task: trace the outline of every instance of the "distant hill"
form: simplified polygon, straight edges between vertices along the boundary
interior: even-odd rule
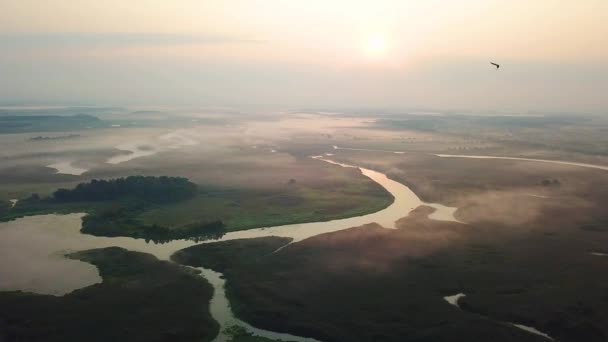
[[[136,115],[154,115],[165,114],[164,112],[155,110],[138,110],[140,111],[135,111],[131,112],[131,114]]]

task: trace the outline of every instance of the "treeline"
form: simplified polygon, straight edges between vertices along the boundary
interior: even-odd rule
[[[27,140],[32,141],[37,141],[56,140],[61,140],[70,139],[82,136],[78,134],[68,134],[70,135],[58,136],[40,136],[32,137]]]
[[[114,206],[110,208],[92,213],[83,218],[82,227],[81,232],[98,236],[126,236],[134,238],[141,238],[158,243],[162,243],[177,239],[190,239],[198,241],[221,238],[225,233],[225,226],[222,221],[202,222],[195,223],[184,227],[174,228],[165,227],[155,224],[147,225],[134,218],[138,212],[137,208],[118,206]]]
[[[108,127],[108,123],[94,116],[90,115],[79,114],[70,116],[64,115],[18,115],[0,116],[0,133],[13,133],[36,132],[63,132],[77,130]]]
[[[28,198],[20,200],[14,208],[9,207],[11,203],[0,201],[0,220],[8,220],[28,215],[51,213],[88,212],[83,218],[81,232],[98,236],[124,236],[136,238],[142,238],[156,242],[165,242],[176,239],[190,239],[197,240],[218,239],[225,234],[225,226],[222,221],[200,222],[180,227],[168,227],[155,224],[147,224],[136,218],[147,209],[188,199],[194,197],[198,191],[198,186],[185,178],[162,176],[158,177],[146,176],[128,176],[130,177],[106,180],[95,180],[85,183],[81,183],[72,189],[60,189],[54,192],[51,197],[42,198],[37,194],[33,194]]]
[[[80,183],[73,189],[60,189],[54,192],[53,197],[56,201],[63,202],[86,201],[107,201],[125,198],[138,199],[147,202],[153,202],[158,203],[188,199],[194,196],[197,191],[197,186],[186,178],[162,176],[161,177],[143,176],[128,176],[130,177],[107,180],[93,180],[88,183]]]

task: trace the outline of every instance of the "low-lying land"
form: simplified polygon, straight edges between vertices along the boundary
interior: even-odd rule
[[[182,251],[176,261],[213,268],[224,273],[227,280],[227,292],[236,315],[254,325],[267,329],[314,337],[324,341],[545,341],[543,337],[531,334],[501,322],[514,322],[534,327],[561,341],[604,341],[608,333],[608,302],[601,300],[607,291],[606,258],[590,255],[589,251],[608,242],[608,236],[600,232],[589,232],[568,222],[543,228],[515,229],[510,225],[488,224],[463,224],[433,221],[425,217],[432,209],[421,206],[411,217],[399,221],[399,230],[388,230],[373,224],[338,232],[321,235],[286,247],[273,254],[265,253],[278,245],[275,238],[235,241],[195,246]],[[468,295],[460,300],[461,310],[447,303],[442,297],[461,292]]]
[[[159,261],[151,255],[128,251],[115,247],[73,253],[69,257],[91,263],[97,266],[103,279],[102,283],[77,290],[62,297],[16,292],[0,292],[0,340],[5,341],[202,341],[210,341],[218,334],[219,326],[212,318],[208,309],[213,290],[210,284],[191,270],[166,261]]]
[[[337,160],[366,167],[386,173],[390,178],[407,185],[424,201],[441,203],[462,208],[495,202],[504,208],[528,207],[536,208],[547,202],[563,201],[568,207],[585,205],[593,206],[607,198],[606,192],[596,186],[608,180],[608,171],[567,165],[561,165],[528,161],[489,159],[444,158],[424,153],[413,153],[399,154],[341,150],[332,157]],[[502,215],[491,218],[498,223],[506,218]],[[504,205],[506,200],[510,205]],[[495,213],[496,208],[490,212]]]
[[[353,173],[346,176],[344,181],[337,181],[322,188],[285,181],[283,188],[263,190],[251,189],[221,189],[207,188],[198,196],[182,202],[155,208],[141,213],[137,218],[148,224],[156,223],[162,225],[186,224],[202,220],[215,221],[222,221],[228,231],[310,222],[325,221],[363,215],[381,210],[392,203],[393,197],[377,184],[361,175]]]
[[[52,196],[47,198],[41,198],[37,195],[33,195],[26,199],[18,202],[13,206],[3,206],[0,218],[6,220],[22,216],[56,212],[89,212],[83,219],[81,232],[99,236],[125,236],[148,239],[160,242],[175,239],[191,238],[196,239],[217,238],[223,235],[225,230],[224,225],[221,221],[201,221],[183,226],[178,229],[174,229],[156,224],[145,224],[135,218],[141,212],[165,204],[179,202],[196,196],[199,191],[198,186],[184,178],[174,177],[154,177],[132,176],[110,180],[94,180],[89,183],[81,183],[73,189],[60,189],[54,192]]]
[[[195,267],[202,267],[211,269],[217,272],[227,272],[232,268],[242,264],[254,262],[258,259],[271,255],[280,248],[285,246],[292,241],[290,238],[273,237],[233,240],[217,243],[208,244],[202,249],[198,246],[189,247],[179,251],[172,255],[171,259],[178,263]],[[201,249],[206,252],[200,253]]]
[[[336,145],[341,147],[390,151],[503,156],[566,160],[608,165],[607,135],[608,121],[603,115],[588,115],[544,114],[458,113],[451,112],[441,113],[413,114],[403,111],[390,113],[389,112],[347,112],[340,114],[317,114],[311,117],[320,122],[345,122],[350,119],[353,125],[313,132],[295,143],[307,140],[311,144],[323,145],[327,148]]]
[[[212,239],[221,237],[226,231],[317,221],[323,221],[361,215],[377,211],[392,203],[392,196],[377,184],[354,171],[327,164],[329,168],[345,170],[346,174],[341,181],[326,185],[324,189],[302,186],[294,179],[288,180],[281,188],[266,190],[205,188],[180,177],[131,176],[109,180],[95,180],[77,185],[72,189],[58,189],[51,196],[43,198],[35,194],[12,205],[8,201],[0,203],[0,220],[8,220],[22,216],[58,212],[62,213],[87,212],[83,220],[82,232],[99,236],[124,236],[149,239],[158,242],[174,239]]]
[[[222,225],[228,231],[309,222],[324,221],[367,214],[384,208],[392,203],[392,197],[383,188],[354,169],[346,169],[311,159],[310,155],[285,153],[278,145],[290,138],[288,133],[269,136],[264,128],[270,121],[253,125],[236,116],[230,118],[231,126],[210,124],[201,117],[180,120],[177,126],[162,126],[172,120],[160,120],[155,127],[141,126],[140,115],[128,117],[138,126],[84,130],[56,133],[59,137],[80,134],[79,139],[51,139],[42,144],[29,138],[50,135],[38,133],[0,134],[0,143],[7,147],[0,152],[0,220],[44,212],[67,212],[84,211],[97,222],[112,222],[113,230],[107,225],[88,225],[89,232],[101,235],[122,235],[160,240],[190,237],[188,230],[205,224]],[[46,211],[34,210],[32,193],[41,198],[51,197],[59,188],[71,189],[94,180],[126,178],[133,175],[157,177],[161,175],[186,178],[197,185],[198,190],[194,196],[176,201],[139,205],[122,201],[105,201],[114,204],[107,206],[100,202],[80,201],[65,202],[51,206],[45,202]],[[129,148],[148,149],[152,154],[115,164],[108,163],[114,156],[129,156]],[[75,167],[88,170],[80,175],[60,174],[46,166],[65,162]],[[115,116],[104,109],[102,119],[112,123],[122,117],[118,111]],[[10,200],[19,200],[16,206],[11,208]],[[143,225],[149,228],[142,233]]]

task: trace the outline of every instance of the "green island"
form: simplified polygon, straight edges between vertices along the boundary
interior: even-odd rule
[[[195,196],[199,190],[197,185],[184,178],[176,177],[128,176],[130,177],[107,180],[93,180],[87,183],[81,183],[72,189],[60,189],[54,192],[51,197],[41,198],[35,194],[24,200],[18,202],[13,209],[4,206],[2,219],[6,220],[17,217],[37,214],[57,212],[63,213],[83,211],[89,213],[84,217],[81,232],[99,236],[126,236],[136,238],[143,238],[157,242],[162,242],[174,239],[203,239],[218,238],[222,236],[225,230],[224,225],[221,221],[199,222],[188,224],[175,229],[155,224],[146,224],[134,218],[141,212],[164,204],[182,201]]]
[[[27,293],[18,291],[0,292],[0,341],[138,341],[210,341],[218,334],[219,326],[211,316],[208,308],[213,291],[212,286],[192,270],[167,261],[160,261],[148,254],[128,251],[117,247],[80,251],[67,257],[87,262],[99,267],[103,282],[80,289],[60,297]]]
[[[326,166],[335,180],[328,177],[325,184],[313,185],[301,183],[288,178],[281,187],[275,188],[254,189],[210,186],[201,186],[202,190],[197,196],[178,202],[154,207],[140,213],[137,218],[145,223],[169,226],[198,222],[202,220],[221,221],[225,224],[227,231],[233,231],[300,223],[326,221],[364,215],[381,210],[389,206],[393,201],[392,195],[375,182],[361,175],[358,171],[348,170],[334,166]],[[319,165],[320,170],[326,165]]]

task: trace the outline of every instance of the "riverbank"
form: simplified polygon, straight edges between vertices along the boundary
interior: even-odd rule
[[[209,283],[187,268],[164,261],[159,261],[151,255],[113,248],[88,250],[70,254],[68,258],[92,264],[98,268],[103,278],[103,282],[75,291],[61,297],[20,292],[0,292],[0,340],[39,341],[165,341],[169,340],[210,341],[219,333],[219,326],[211,317],[208,308],[213,292]]]

